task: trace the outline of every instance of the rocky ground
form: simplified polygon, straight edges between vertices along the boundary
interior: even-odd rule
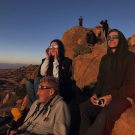
[[[0,115],[1,115],[6,112],[7,112],[7,114],[10,109],[10,107],[12,107],[15,103],[18,98],[23,98],[25,96],[26,92],[25,88],[25,84],[28,78],[34,77],[33,72],[34,74],[36,69],[37,71],[38,66],[36,65],[30,65],[26,67],[23,67],[15,69],[0,69]]]
[[[97,26],[92,29],[76,26],[64,32],[64,33],[62,37],[62,41],[63,41],[66,53],[65,52],[66,57],[72,59],[73,65],[73,78],[76,83],[77,87],[81,90],[86,87],[89,86],[93,85],[96,81],[99,65],[101,58],[106,52],[106,44],[103,33],[102,32],[102,28],[101,26]],[[16,69],[1,69],[0,72],[0,113],[4,113],[2,112],[6,110],[5,108],[10,108],[13,104],[10,103],[14,103],[16,98],[20,96],[24,97],[25,93],[26,95],[24,85],[25,84],[27,79],[31,78],[35,78],[34,77],[38,68],[38,65],[29,65],[29,66]],[[135,134],[133,130],[133,127],[135,127],[135,114],[134,109],[130,108],[130,109],[123,113],[120,119],[117,121],[113,131],[113,135],[131,135]],[[89,30],[93,30],[98,38],[98,41],[103,41],[101,42],[96,42],[98,43],[93,46],[89,46],[91,45],[87,42],[87,34],[91,31]],[[79,50],[84,52],[83,53],[79,55],[75,55],[76,51],[79,47],[81,49]],[[134,44],[130,48],[131,51],[135,52],[135,49]],[[83,51],[84,48],[87,51]],[[127,125],[126,127],[127,123],[128,121],[128,127]],[[124,125],[124,129],[123,131],[123,127]],[[131,120],[133,119],[134,121]],[[133,40],[132,43],[133,44]]]

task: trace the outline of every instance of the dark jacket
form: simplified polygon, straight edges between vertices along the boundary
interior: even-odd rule
[[[107,53],[101,60],[100,64],[98,77],[97,80],[97,87],[95,91],[98,97],[104,96],[110,94],[111,94],[113,98],[118,98],[135,97],[135,54],[129,51],[128,50],[128,46],[127,41],[121,32],[118,31],[119,35],[119,44],[115,53],[112,53],[111,49],[109,48],[108,47]]]
[[[59,78],[58,78],[60,86],[60,94],[64,99],[64,100],[68,102],[72,97],[74,95],[72,89],[72,83],[71,79],[72,75],[72,60],[66,57],[64,57],[60,63],[59,61],[60,66],[59,64]],[[45,60],[45,59],[46,58],[42,59],[42,61],[38,71],[38,76],[43,77],[40,73],[40,71],[41,67]]]

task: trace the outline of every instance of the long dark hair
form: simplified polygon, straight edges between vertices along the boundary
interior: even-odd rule
[[[58,44],[58,60],[61,61],[64,57],[65,51],[64,46],[61,40],[57,39],[55,39],[51,41],[50,45],[50,47],[52,43],[55,42]]]
[[[52,40],[50,43],[50,47],[52,43],[55,42],[58,44],[58,55],[59,69],[59,73],[62,69],[62,65],[64,57],[65,51],[64,46],[61,40],[57,39]],[[50,57],[49,62],[49,67],[47,73],[47,75],[52,76],[53,75],[52,70],[53,72],[53,64],[54,58],[52,57]]]

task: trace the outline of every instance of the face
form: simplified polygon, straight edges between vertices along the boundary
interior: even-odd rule
[[[56,42],[52,42],[50,48],[50,52],[52,56],[55,56],[56,53],[58,53],[58,43]]]
[[[109,32],[108,39],[108,45],[110,48],[114,48],[118,46],[119,41],[119,37],[118,32],[111,32],[110,34]]]
[[[39,102],[42,103],[46,103],[44,102],[48,101],[49,98],[54,95],[54,91],[52,87],[51,89],[51,86],[49,86],[48,82],[42,82],[38,85],[42,87],[38,90],[37,94],[39,97]],[[45,87],[46,87],[46,88],[45,89]]]

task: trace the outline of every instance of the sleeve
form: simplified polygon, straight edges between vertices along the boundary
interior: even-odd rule
[[[53,63],[53,76],[56,78],[58,78],[59,72],[59,63],[57,59],[55,59]]]
[[[55,135],[68,135],[69,134],[70,120],[70,113],[68,108],[66,104],[64,103],[58,105],[58,110],[56,114],[54,128],[54,132],[53,130],[54,134]]]
[[[104,69],[105,71],[104,66],[105,68],[104,64],[105,62],[103,61],[105,61],[103,56],[99,65],[99,70],[97,78],[97,85],[95,90],[93,94],[97,94],[95,95],[100,96],[101,91],[103,86],[104,78]]]
[[[118,98],[116,97],[121,98],[125,98],[130,97],[131,98],[135,98],[135,60],[131,65],[130,63],[125,79],[125,81],[124,81],[122,86],[118,89],[110,90],[112,91],[111,96],[112,94],[112,98]]]
[[[41,66],[40,70],[40,74],[43,76],[46,76],[47,75],[47,71],[49,66],[49,59],[45,59],[45,60]]]

